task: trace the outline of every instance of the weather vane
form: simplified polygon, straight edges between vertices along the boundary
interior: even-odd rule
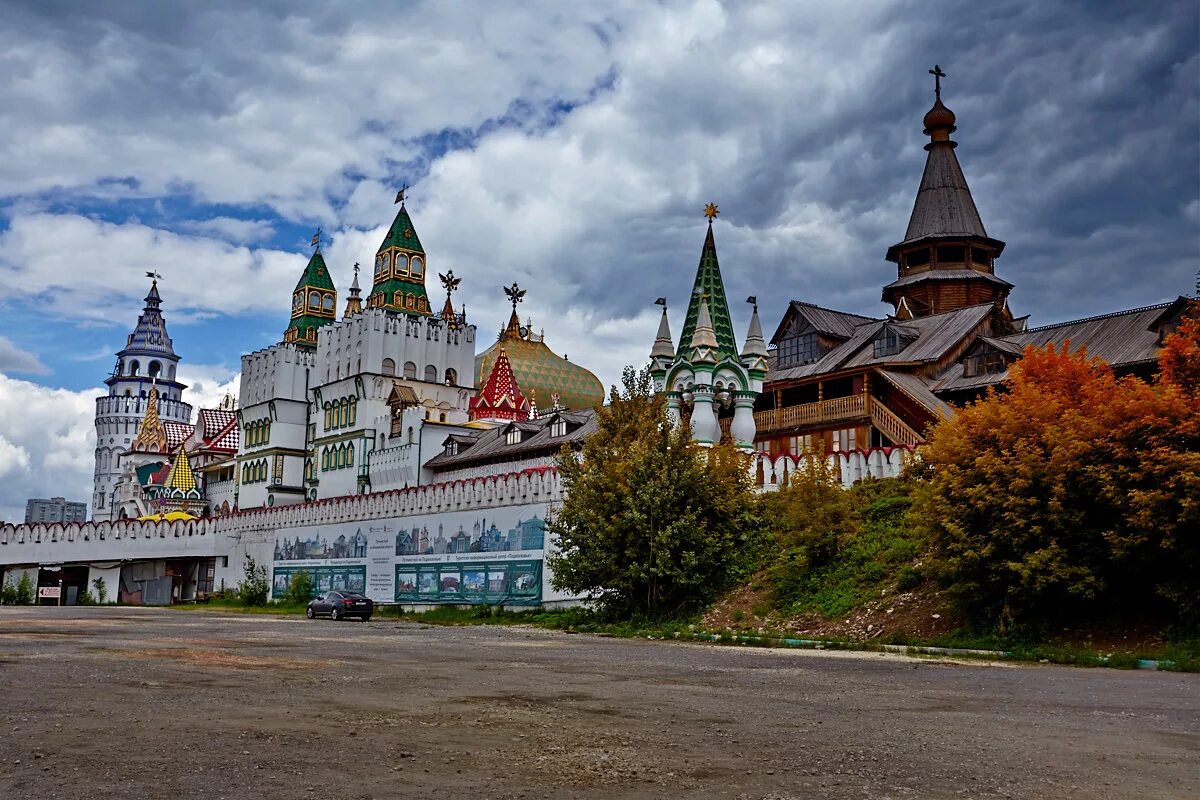
[[[517,304],[523,301],[526,291],[519,288],[518,284],[514,282],[511,287],[505,287],[504,290],[513,307],[514,314],[516,310]]]
[[[705,215],[711,223],[719,213],[718,206],[714,203],[710,202],[705,207],[704,211]]]
[[[320,248],[321,236],[322,232],[320,228],[318,228],[310,243],[310,246],[315,248],[316,252],[320,252]]]
[[[439,278],[443,286],[447,290],[448,296],[459,288],[462,279],[454,275],[453,270],[448,270],[447,273],[439,273]]]
[[[399,204],[403,205],[405,201],[405,194],[408,188],[409,188],[407,183],[404,183],[401,189],[397,193],[394,204]]]
[[[936,100],[940,101],[940,79],[947,76],[936,63],[934,69],[928,70],[929,74],[934,75],[935,79],[935,96]]]
[[[148,271],[145,273],[146,277],[150,277],[155,282],[163,277],[155,271]]]
[[[353,266],[353,270],[356,277],[358,276],[360,270],[360,266],[359,262],[355,262]]]

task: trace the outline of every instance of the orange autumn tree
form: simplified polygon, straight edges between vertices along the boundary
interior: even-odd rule
[[[1200,565],[1200,411],[1190,391],[1168,379],[1152,385],[1133,377],[1117,378],[1108,365],[1067,347],[1028,350],[1010,370],[1005,391],[993,393],[937,426],[921,452],[928,480],[917,495],[916,516],[930,536],[936,568],[962,606],[978,621],[1007,625],[1138,617],[1191,618],[1197,613],[1197,569]]]

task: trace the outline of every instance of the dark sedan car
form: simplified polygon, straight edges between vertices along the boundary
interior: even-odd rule
[[[342,590],[328,591],[309,602],[306,611],[306,616],[311,619],[321,615],[329,615],[334,621],[355,616],[364,622],[369,621],[373,613],[374,607],[373,601],[361,593]]]

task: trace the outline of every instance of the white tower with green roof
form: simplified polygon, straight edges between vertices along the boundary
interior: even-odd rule
[[[651,352],[651,373],[657,391],[665,393],[669,415],[676,422],[688,419],[694,440],[709,447],[726,439],[742,449],[752,449],[756,431],[753,408],[766,376],[766,348],[755,302],[750,325],[742,352],[738,351],[718,261],[712,224],[719,210],[711,202],[705,209],[709,224],[679,344],[673,346],[665,302],[657,336]]]

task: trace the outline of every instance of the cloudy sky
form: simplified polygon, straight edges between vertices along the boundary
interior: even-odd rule
[[[624,364],[643,361],[655,332],[654,297],[667,296],[679,322],[703,240],[705,202],[719,203],[718,250],[739,331],[748,320],[741,298],[755,293],[771,328],[790,297],[880,315],[879,288],[895,275],[882,254],[903,235],[923,164],[921,118],[933,99],[929,68],[937,61],[947,73],[945,99],[958,115],[958,152],[989,233],[1009,243],[996,271],[1016,285],[1011,306],[1038,324],[1163,301],[1192,289],[1200,259],[1200,17],[1193,2],[672,2],[394,3],[350,6],[315,2],[99,3],[38,0],[0,3],[0,430],[0,519],[21,519],[26,496],[90,497],[93,400],[141,306],[147,269],[161,271],[165,312],[195,405],[211,402],[235,383],[240,354],[276,342],[286,326],[290,294],[318,225],[326,232],[326,257],[343,296],[355,261],[369,264],[391,218],[397,186],[411,184],[409,207],[434,271],[452,268],[465,279],[460,294],[486,346],[507,315],[500,287],[515,280],[530,290],[523,308],[554,349],[614,382]]]

